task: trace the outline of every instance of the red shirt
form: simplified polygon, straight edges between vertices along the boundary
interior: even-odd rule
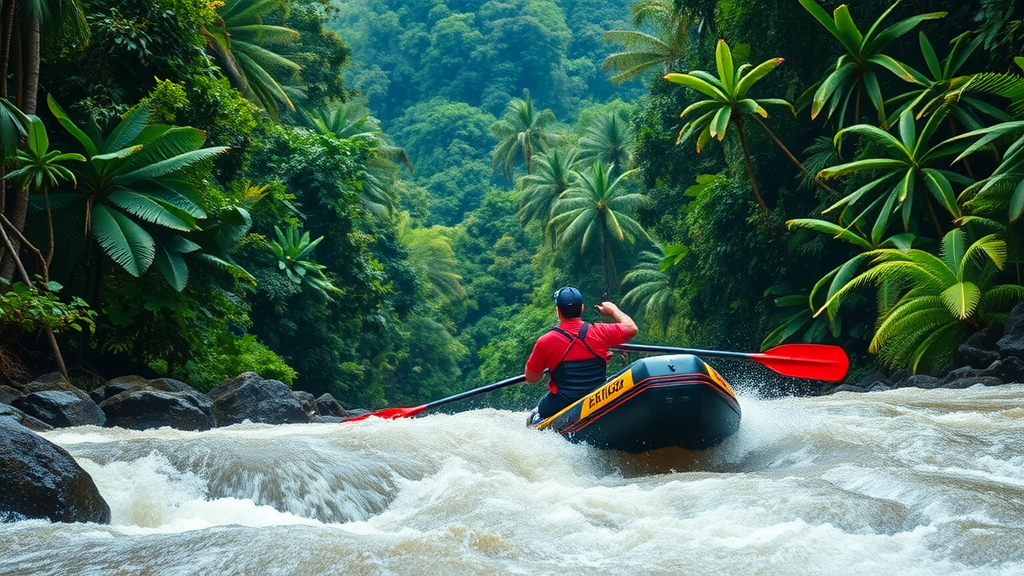
[[[569,338],[556,331],[550,331],[539,337],[526,364],[526,369],[532,372],[542,372],[545,368],[552,370],[563,360],[583,360],[595,357],[590,350],[575,338],[583,324],[583,319],[575,318],[560,323],[558,327],[573,335],[573,343],[570,348]],[[591,323],[585,338],[587,346],[607,361],[613,356],[607,349],[623,343],[632,338],[631,334],[627,336],[621,323],[612,323]],[[549,384],[550,392],[554,394],[557,390],[557,383],[552,379]]]

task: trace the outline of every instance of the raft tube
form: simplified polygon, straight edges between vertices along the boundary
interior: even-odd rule
[[[535,429],[554,429],[573,442],[585,442],[597,447],[635,453],[675,446],[691,450],[703,450],[716,445],[737,431],[740,421],[741,411],[734,392],[726,381],[713,369],[696,356],[682,354],[644,358],[631,364],[600,387],[550,418],[531,424]]]

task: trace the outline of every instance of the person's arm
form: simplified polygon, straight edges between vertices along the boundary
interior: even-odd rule
[[[629,316],[618,308],[614,303],[607,301],[597,305],[597,309],[600,313],[610,317],[616,322],[620,324],[623,331],[623,335],[627,341],[634,336],[638,331],[636,324]]]
[[[544,373],[544,360],[541,354],[538,350],[539,344],[539,339],[535,345],[530,357],[527,361],[524,371],[525,378],[527,383],[536,383],[540,381]]]

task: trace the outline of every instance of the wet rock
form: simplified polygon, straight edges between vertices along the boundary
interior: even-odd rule
[[[978,375],[981,376],[994,376],[1006,383],[1024,383],[1024,360],[1015,356],[1007,356],[1009,357],[994,362]]]
[[[4,404],[0,404],[0,419],[5,418],[11,419],[34,431],[41,432],[52,430],[53,427],[33,417],[26,414],[20,410],[12,406]]]
[[[950,371],[943,377],[941,378],[940,387],[945,387],[945,385],[956,380],[968,378],[975,378],[980,376],[981,370],[968,366],[964,366]]]
[[[873,386],[868,389],[868,392],[879,392],[892,390],[893,388],[885,384],[880,382],[876,382]]]
[[[902,383],[902,387],[914,387],[926,389],[933,389],[939,387],[942,381],[940,379],[933,376],[921,374],[917,374],[909,377]]]
[[[92,479],[65,450],[47,441],[10,418],[0,417],[0,487],[0,515],[10,519],[46,519],[56,522],[93,522],[106,524],[110,522],[110,509],[99,493]]]
[[[93,391],[90,396],[97,404],[126,391],[144,387],[149,385],[149,380],[137,375],[128,375],[115,378],[108,381],[106,385]]]
[[[882,371],[878,371],[862,379],[857,385],[865,389],[869,389],[876,383],[888,383],[889,379]]]
[[[144,387],[138,387],[113,396],[101,403],[100,407],[106,416],[106,426],[142,430],[167,426],[177,429],[197,431],[208,430],[217,426],[212,400],[194,390],[180,392],[166,391]]]
[[[311,393],[304,391],[292,391],[292,396],[302,407],[309,419],[320,414],[316,399]]]
[[[338,423],[343,422],[345,418],[337,416],[329,415],[317,415],[310,418],[310,423]]]
[[[60,390],[45,390],[27,394],[13,401],[12,406],[54,427],[65,427],[87,425],[93,425],[102,426],[105,422],[106,418],[102,410],[84,393],[77,394],[72,391]]]
[[[38,377],[20,386],[25,394],[53,390],[76,390],[60,372],[53,372]]]
[[[329,393],[325,393],[316,399],[316,401],[319,411],[322,416],[335,416],[344,418],[350,416],[350,412],[344,409],[344,407]]]
[[[15,399],[22,395],[22,392],[11,387],[4,385],[0,385],[0,404],[9,404]]]
[[[985,368],[1000,358],[999,352],[992,350],[986,350],[965,344],[959,346],[957,350],[957,364],[960,364],[975,368]]]
[[[240,423],[245,420],[271,424],[298,423],[308,422],[308,416],[299,402],[294,399],[288,386],[279,381],[265,379],[253,372],[246,372],[231,380],[228,380],[209,391],[209,396],[213,401],[215,413],[219,426]]]
[[[867,389],[857,385],[847,384],[842,384],[833,389],[833,393],[840,392],[849,392],[862,393],[867,392]]]
[[[998,340],[996,344],[997,349],[1004,357],[1009,356],[1013,356],[1024,359],[1024,302],[1020,302],[1012,310],[1006,320],[1003,337]]]
[[[906,386],[906,381],[912,374],[910,370],[906,369],[900,369],[895,372],[889,377],[888,382],[893,388],[897,388]]]
[[[939,387],[949,389],[961,389],[968,388],[975,385],[980,384],[987,386],[995,386],[1004,384],[1001,379],[989,376],[987,377],[979,376],[968,376],[970,377],[959,378],[944,383]]]
[[[147,381],[147,386],[152,389],[170,392],[180,392],[201,394],[187,383],[177,380],[169,378],[155,378]]]

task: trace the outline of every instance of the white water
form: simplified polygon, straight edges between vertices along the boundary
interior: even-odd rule
[[[715,449],[700,454],[674,450],[631,456],[570,444],[554,433],[525,429],[524,414],[491,410],[390,421],[375,420],[338,425],[236,426],[196,434],[166,429],[144,432],[87,427],[54,431],[44,436],[67,449],[92,476],[112,510],[112,525],[54,524],[40,520],[0,525],[0,575],[384,574],[861,575],[1024,575],[1024,385],[962,390],[912,390],[771,400],[741,397],[744,414],[739,433]]]

